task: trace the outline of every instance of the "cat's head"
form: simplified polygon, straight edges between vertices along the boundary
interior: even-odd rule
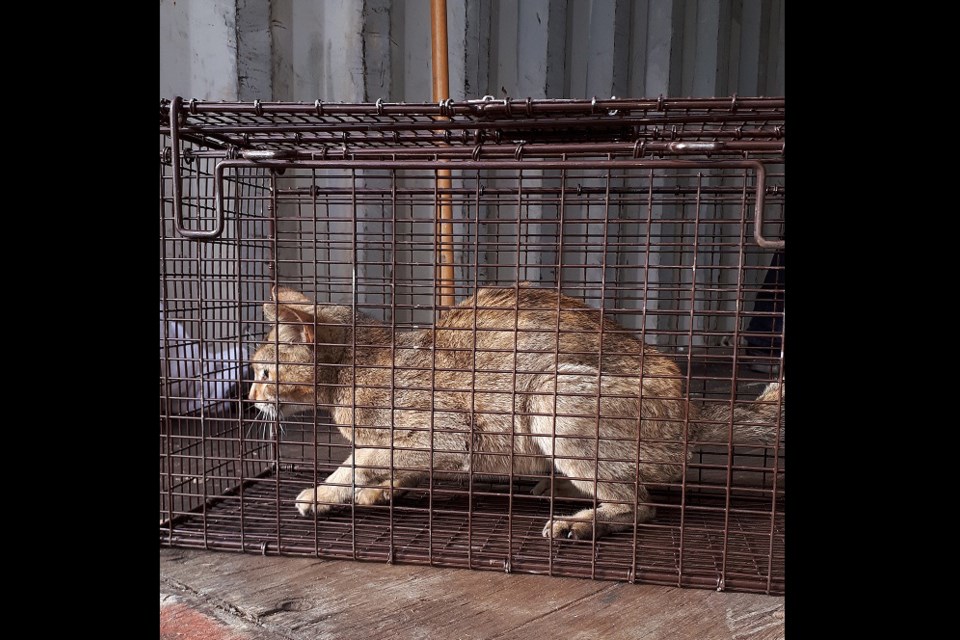
[[[345,327],[339,317],[346,308],[317,306],[300,292],[284,287],[273,287],[271,301],[264,303],[264,318],[273,323],[263,344],[255,353],[252,359],[253,382],[248,397],[265,416],[274,418],[281,414],[293,414],[316,405],[316,380],[317,364],[333,362],[342,351],[345,340]]]

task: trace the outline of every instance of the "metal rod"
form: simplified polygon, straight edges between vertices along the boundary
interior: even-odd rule
[[[449,169],[437,169],[438,198],[437,209],[438,229],[436,239],[437,245],[435,250],[438,257],[440,270],[438,282],[440,304],[445,307],[452,306],[454,302],[454,255],[452,242],[453,230],[450,196],[442,191],[452,188],[451,173]],[[438,104],[449,99],[449,87],[446,8],[446,0],[431,0],[431,12],[432,24],[431,32],[433,72],[433,98]],[[439,116],[445,120],[446,116]]]
[[[785,99],[781,97],[737,97],[737,110],[730,109],[730,98],[699,98],[587,99],[554,99],[534,100],[529,106],[524,99],[488,100],[471,100],[457,103],[451,110],[453,115],[469,114],[500,115],[510,112],[526,116],[528,107],[533,115],[560,113],[601,115],[608,111],[643,110],[659,113],[692,109],[724,110],[743,119],[754,118],[756,110],[785,109]],[[438,104],[405,102],[395,103],[318,103],[262,102],[226,102],[190,100],[191,115],[215,114],[288,114],[325,116],[370,115],[388,116],[432,114],[440,115]],[[160,110],[168,110],[170,99],[160,101]],[[439,17],[446,24],[445,10]]]

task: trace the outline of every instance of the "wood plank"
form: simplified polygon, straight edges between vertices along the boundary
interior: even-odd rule
[[[263,557],[228,553],[214,553],[198,551],[162,549],[160,559],[161,583],[205,597],[211,604],[227,609],[234,609],[252,619],[259,619],[277,610],[284,602],[298,598],[300,585],[318,573],[324,561],[306,558]]]
[[[161,578],[167,586],[199,594],[221,610],[234,610],[272,631],[294,633],[291,637],[330,638],[448,637],[483,638],[506,632],[609,587],[610,583],[573,579],[397,565],[224,554],[195,551],[161,550]]]
[[[713,591],[615,583],[603,591],[583,599],[556,613],[501,635],[493,636],[491,640],[508,640],[513,638],[556,637],[560,634],[567,640],[624,639],[665,640],[669,638],[709,638],[713,640],[772,640],[784,637],[784,598],[734,593],[719,593]]]
[[[355,562],[257,556],[171,549],[160,549],[161,592],[194,599],[222,618],[225,612],[256,625],[257,630],[284,638],[435,638],[492,639],[552,637],[561,632],[565,639],[698,637],[764,640],[783,637],[783,598],[528,575]]]
[[[160,601],[160,640],[181,640],[185,638],[192,640],[287,640],[289,636],[264,630],[253,623],[204,603],[201,599],[191,595],[166,593],[161,582]]]
[[[350,586],[375,584],[376,588],[338,594],[341,601],[349,605],[338,615],[305,627],[316,637],[400,638],[444,638],[481,639],[504,633],[570,605],[580,599],[598,593],[609,585],[582,580],[555,578],[450,569],[381,566],[373,580],[368,566],[357,563],[343,563],[343,575],[336,578],[348,591]],[[364,600],[360,606],[350,606],[359,596]]]

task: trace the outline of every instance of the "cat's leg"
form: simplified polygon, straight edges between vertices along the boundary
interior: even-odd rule
[[[429,476],[431,468],[438,471],[455,471],[465,469],[466,459],[465,454],[455,453],[466,449],[464,433],[437,430],[432,435],[423,429],[430,423],[420,410],[401,413],[396,417],[396,425],[390,442],[392,449],[379,449],[382,456],[379,462],[374,485],[358,488],[355,497],[356,505],[384,504],[391,501],[392,497],[398,497],[404,493],[403,489],[416,486]],[[459,425],[465,431],[469,428],[469,424]]]
[[[584,496],[583,492],[578,489],[575,484],[565,477],[557,476],[553,479],[554,487],[552,495],[556,497],[564,497],[571,498]],[[551,479],[542,479],[535,485],[531,491],[531,495],[551,495],[550,489]]]
[[[407,449],[402,448],[393,450],[393,471],[391,475],[389,458],[379,471],[377,486],[360,488],[356,492],[355,500],[358,505],[382,504],[390,502],[391,496],[398,497],[404,493],[403,488],[414,487],[429,476],[431,467],[438,471],[458,471],[464,468],[465,458],[462,454],[450,453],[450,443],[437,442],[436,448],[442,451],[434,450],[431,457],[431,451]],[[399,441],[395,444],[410,447],[426,447],[425,443],[420,442],[421,438],[418,434],[416,439],[405,442]],[[383,450],[384,456],[389,457],[389,451]]]
[[[377,486],[357,489],[355,497],[356,504],[361,505],[384,504],[391,502],[391,496],[400,498],[405,492],[402,488],[416,486],[426,474],[418,472],[412,473],[403,473],[397,472],[392,481],[388,479],[380,482]]]
[[[584,509],[570,516],[556,516],[545,524],[542,533],[543,537],[558,538],[587,539],[630,528],[634,522],[645,522],[651,520],[655,514],[654,508],[640,503],[634,513],[634,487],[626,483],[614,483],[602,481],[597,483],[596,495],[599,502],[596,509],[590,508]],[[594,481],[576,480],[572,484],[588,495],[592,495],[594,491]],[[646,488],[640,485],[636,493],[636,502],[646,502],[650,498]]]
[[[595,458],[597,441],[593,438],[556,436],[553,446],[555,452],[554,466],[566,476],[565,480],[579,496],[596,497],[596,508],[583,509],[570,516],[554,516],[553,520],[547,522],[542,532],[545,537],[586,539],[629,528],[636,518],[637,522],[644,522],[653,518],[655,513],[653,508],[639,503],[648,502],[649,496],[643,484],[643,475],[637,482],[637,469],[635,448],[622,441],[607,441],[601,437],[599,459]],[[554,493],[559,496],[564,487],[560,485]]]
[[[639,382],[635,377],[604,375],[601,381],[603,392],[598,394],[599,403],[589,396],[597,393],[597,375],[580,375],[581,365],[562,365],[558,371],[556,396],[545,394],[531,397],[532,409],[531,429],[543,454],[551,458],[558,471],[564,474],[577,489],[596,500],[594,508],[583,509],[570,516],[555,516],[547,522],[542,532],[545,537],[586,539],[629,528],[636,522],[647,522],[655,516],[655,509],[647,504],[650,499],[645,483],[665,482],[680,475],[683,461],[683,445],[670,441],[669,424],[659,420],[638,424],[639,402],[632,397]],[[656,416],[667,414],[672,405],[655,406],[651,403],[650,412]]]
[[[555,418],[548,415],[537,416],[531,423],[532,431],[539,435],[537,442],[543,454],[551,458],[556,468],[581,496],[596,497],[595,508],[583,509],[570,516],[555,516],[543,526],[544,537],[586,539],[629,528],[635,521],[643,522],[654,518],[654,508],[640,504],[650,499],[643,484],[644,476],[641,469],[638,483],[636,419],[606,417],[598,419],[589,414],[595,411],[595,406],[581,402],[574,395],[557,398],[557,414],[569,414]],[[623,414],[627,411],[604,397],[603,408],[606,415]],[[582,380],[576,391],[590,390],[593,380]],[[542,402],[545,414],[553,407],[551,398],[549,404]],[[555,488],[555,495],[559,495],[563,487]]]
[[[297,498],[297,507],[302,516],[315,512],[322,515],[335,505],[323,503],[347,503],[354,502],[359,505],[383,504],[390,501],[392,494],[399,494],[401,488],[415,486],[430,473],[431,460],[430,451],[397,449],[393,451],[393,478],[391,482],[391,462],[389,449],[358,449],[320,486],[302,491]],[[462,456],[434,452],[433,467],[438,470],[455,470],[462,464]],[[355,489],[350,485],[356,472]]]
[[[328,512],[335,504],[348,503],[354,500],[356,485],[375,485],[383,478],[383,467],[389,466],[389,452],[377,449],[361,449],[357,450],[319,486],[303,490],[296,498],[296,505],[300,515],[307,516],[313,513],[322,514]]]

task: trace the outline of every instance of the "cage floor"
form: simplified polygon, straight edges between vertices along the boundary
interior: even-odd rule
[[[601,579],[751,592],[779,595],[784,592],[784,521],[782,501],[772,517],[770,501],[744,497],[734,497],[725,509],[725,497],[688,493],[682,510],[680,492],[654,492],[658,510],[656,519],[631,530],[610,534],[596,541],[548,540],[540,533],[550,513],[550,498],[529,495],[529,487],[486,486],[474,486],[471,501],[460,482],[436,482],[432,492],[414,489],[388,506],[343,506],[315,519],[298,517],[293,505],[298,490],[312,485],[313,474],[287,472],[246,482],[242,491],[211,504],[205,511],[160,528],[160,545],[260,553],[403,563]],[[582,507],[576,502],[557,499],[554,503],[555,514],[569,514]]]

